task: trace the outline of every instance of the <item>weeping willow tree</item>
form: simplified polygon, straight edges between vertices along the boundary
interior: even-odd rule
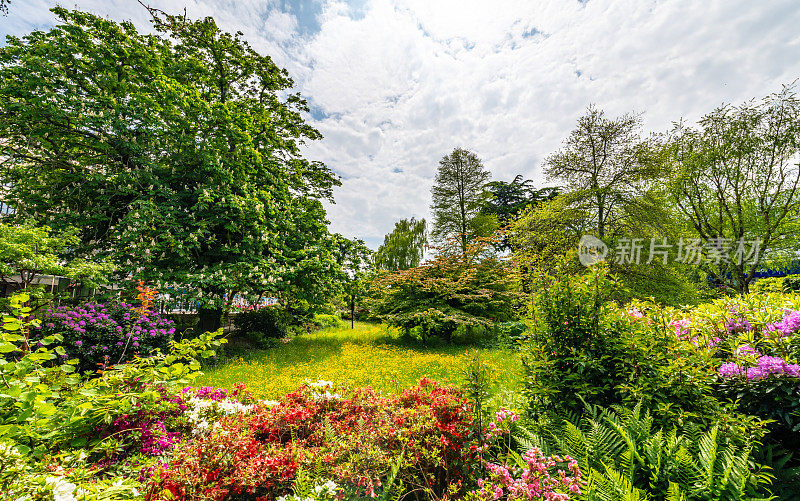
[[[426,220],[412,218],[399,220],[396,224],[393,231],[385,236],[383,245],[380,246],[375,256],[375,264],[377,268],[392,271],[404,270],[419,266],[423,258],[425,246],[427,242]]]

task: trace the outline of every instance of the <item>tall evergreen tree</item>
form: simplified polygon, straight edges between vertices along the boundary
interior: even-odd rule
[[[455,148],[452,153],[443,157],[440,161],[432,192],[433,197],[432,208],[434,219],[431,233],[433,240],[440,244],[444,244],[457,236],[460,253],[466,253],[469,241],[475,232],[472,223],[484,203],[484,188],[491,176],[475,153],[461,148]]]

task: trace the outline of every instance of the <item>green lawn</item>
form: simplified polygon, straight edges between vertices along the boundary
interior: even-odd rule
[[[353,387],[370,386],[385,392],[395,392],[399,389],[413,385],[423,376],[445,383],[460,385],[464,382],[464,368],[476,354],[492,368],[493,393],[507,400],[520,389],[522,378],[519,354],[499,349],[478,349],[461,346],[445,346],[433,348],[412,347],[399,343],[396,331],[386,326],[356,323],[355,328],[346,327],[326,329],[310,334],[297,337],[284,346],[264,351],[257,350],[242,357],[225,360],[218,366],[204,369],[205,374],[196,381],[196,385],[232,388],[236,382],[243,382],[260,398],[274,399],[294,390],[307,379],[314,380],[322,379]]]

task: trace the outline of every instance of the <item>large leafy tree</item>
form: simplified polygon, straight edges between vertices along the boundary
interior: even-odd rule
[[[640,139],[641,117],[632,113],[613,118],[607,118],[602,110],[590,106],[578,122],[561,149],[547,158],[545,164],[545,172],[548,178],[563,183],[568,192],[571,204],[589,212],[594,220],[594,230],[600,239],[617,236],[631,218],[629,209],[634,206],[639,194],[639,182],[652,176],[653,169],[647,155],[651,150],[646,142]]]
[[[484,187],[491,176],[475,153],[461,148],[455,148],[452,153],[443,157],[440,161],[432,192],[432,211],[434,219],[431,234],[432,238],[441,245],[454,241],[452,237],[457,237],[458,249],[462,254],[467,252],[468,242],[486,225],[476,220],[484,200]]]
[[[420,265],[424,254],[424,250],[427,240],[425,219],[403,219],[395,223],[393,231],[385,236],[383,245],[381,245],[375,255],[375,266],[380,269],[394,271],[412,268]]]
[[[669,182],[673,202],[689,222],[695,237],[701,240],[705,268],[719,280],[741,292],[746,292],[758,269],[764,264],[783,265],[797,258],[797,221],[800,214],[800,103],[794,86],[790,86],[757,102],[749,102],[736,106],[724,105],[704,116],[696,127],[677,126],[666,148]]]
[[[21,217],[32,217],[56,229],[78,227],[80,243],[70,250],[76,255],[109,256],[122,266],[123,272],[154,282],[163,291],[172,286],[192,295],[201,308],[201,328],[215,328],[226,298],[237,292],[299,298],[311,302],[322,299],[326,278],[335,267],[321,199],[330,198],[338,180],[324,165],[304,159],[300,152],[302,142],[322,137],[301,116],[308,108],[299,95],[291,93],[293,81],[267,57],[256,52],[237,34],[223,33],[211,18],[195,21],[150,10],[156,34],[140,34],[130,22],[119,23],[83,12],[54,8],[62,23],[48,31],[35,31],[22,38],[9,37],[0,52],[0,155],[11,159],[2,171],[2,182],[10,183],[9,198]]]
[[[491,239],[479,238],[469,242],[466,253],[460,254],[441,252],[433,259],[418,267],[379,275],[372,281],[369,301],[371,312],[389,324],[401,328],[407,336],[417,332],[422,341],[437,337],[451,342],[459,329],[463,331],[467,341],[475,341],[481,334],[492,330],[496,322],[502,322],[513,319],[518,299],[518,283],[516,270],[507,262],[487,253],[486,249],[494,243]]]

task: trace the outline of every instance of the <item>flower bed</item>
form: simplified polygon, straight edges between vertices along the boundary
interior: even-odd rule
[[[166,350],[175,332],[174,322],[155,313],[144,311],[126,303],[103,304],[99,303],[87,303],[77,307],[64,306],[47,309],[40,317],[41,323],[32,333],[32,339],[38,341],[52,335],[59,334],[63,336],[63,353],[59,354],[62,359],[78,359],[78,369],[83,372],[104,368],[108,366],[131,360],[136,356],[148,356],[153,349]]]

